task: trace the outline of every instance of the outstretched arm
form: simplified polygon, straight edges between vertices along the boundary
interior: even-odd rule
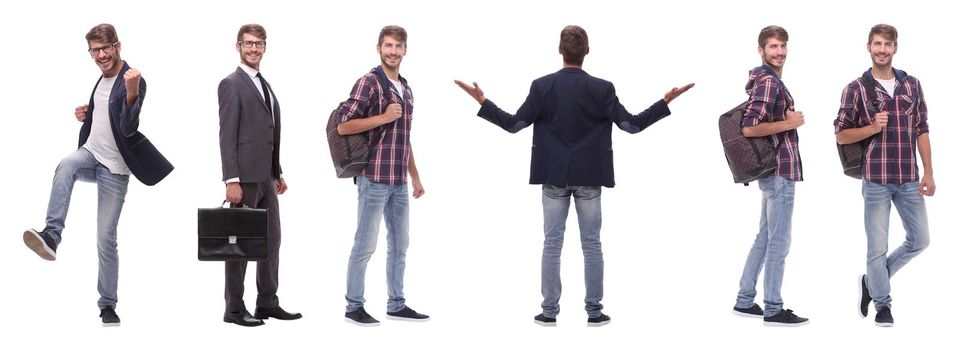
[[[531,87],[530,93],[526,100],[515,115],[509,113],[501,109],[491,101],[485,98],[484,93],[477,83],[470,85],[458,80],[453,81],[459,86],[468,94],[481,104],[481,108],[477,115],[498,126],[511,133],[515,133],[531,125],[536,119],[538,115],[538,110],[536,97],[534,91],[534,87]]]

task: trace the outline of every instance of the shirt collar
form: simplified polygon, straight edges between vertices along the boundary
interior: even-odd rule
[[[259,72],[255,69],[251,67],[250,67],[244,63],[241,63],[239,66],[246,74],[250,76],[251,79],[256,78],[256,76]]]

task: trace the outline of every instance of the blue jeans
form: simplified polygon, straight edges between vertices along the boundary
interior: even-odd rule
[[[97,242],[99,255],[98,286],[100,297],[97,305],[102,308],[106,306],[115,307],[117,300],[118,276],[117,229],[119,218],[125,199],[130,176],[113,174],[103,165],[99,163],[91,153],[83,148],[81,148],[62,159],[56,170],[52,186],[45,227],[43,232],[51,237],[59,245],[69,207],[74,184],[77,180],[85,182],[96,182],[98,189]]]
[[[601,186],[577,186],[559,187],[551,185],[543,185],[542,201],[544,216],[544,231],[545,237],[542,257],[541,288],[544,299],[542,303],[543,313],[545,317],[556,317],[560,310],[559,301],[562,288],[560,277],[560,259],[571,195],[574,199],[579,225],[582,250],[584,255],[586,292],[585,307],[589,317],[601,316],[603,291],[603,276],[604,266],[600,234],[602,220],[601,207]]]
[[[900,269],[929,245],[928,222],[924,200],[919,191],[919,182],[899,184],[879,184],[863,181],[862,192],[865,204],[864,215],[867,240],[867,285],[876,309],[891,306],[890,288],[890,278]],[[906,232],[906,239],[904,243],[887,256],[889,219],[891,204],[895,205]]]
[[[753,305],[756,294],[756,286],[760,271],[764,269],[764,317],[774,316],[782,310],[783,302],[781,296],[781,291],[786,257],[791,243],[791,222],[794,204],[795,182],[780,176],[771,176],[757,180],[759,187],[762,192],[762,210],[759,231],[749,252],[740,281],[736,307],[747,308]]]
[[[406,253],[409,243],[409,197],[406,184],[394,186],[372,182],[368,178],[361,176],[356,178],[358,190],[358,225],[349,261],[347,275],[346,312],[352,312],[364,306],[365,275],[367,264],[376,247],[381,218],[385,219],[387,231],[387,281],[389,297],[387,308],[387,312],[396,312],[405,308],[405,299],[403,289]]]

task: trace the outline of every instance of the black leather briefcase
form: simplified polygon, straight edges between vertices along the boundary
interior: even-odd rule
[[[263,260],[267,258],[268,236],[268,215],[266,209],[242,208],[198,208],[198,260],[203,261],[250,261]]]

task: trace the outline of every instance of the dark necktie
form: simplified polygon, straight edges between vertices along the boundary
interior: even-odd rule
[[[271,101],[268,85],[263,76],[259,73],[255,76],[261,81],[261,87],[263,91],[264,100],[270,113],[272,117],[273,114],[273,105]]]

